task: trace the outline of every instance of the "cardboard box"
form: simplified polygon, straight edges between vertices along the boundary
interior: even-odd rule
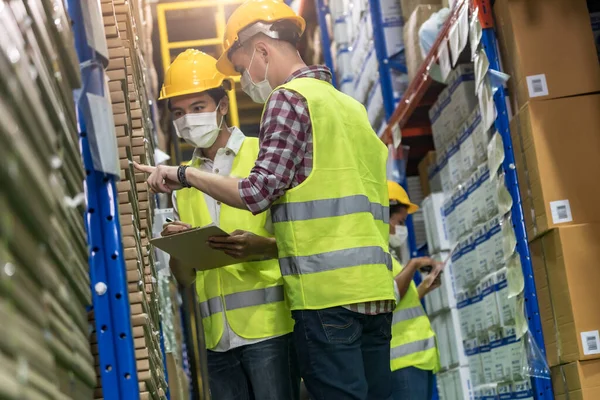
[[[527,231],[530,238],[556,226],[594,222],[600,222],[600,208],[597,203],[600,196],[600,186],[594,183],[600,171],[600,95],[596,94],[538,102],[529,102],[513,119],[510,126]]]
[[[421,161],[418,165],[419,176],[422,192],[424,196],[428,196],[431,192],[429,181],[429,169],[431,165],[435,165],[437,161],[436,151],[430,151]]]
[[[530,100],[545,100],[600,91],[600,69],[588,11],[585,0],[497,0],[494,6],[494,13],[505,70],[512,78],[508,81],[514,109],[519,109]]]
[[[406,62],[409,79],[412,80],[415,76],[424,59],[422,55],[418,32],[422,24],[428,20],[431,16],[433,14],[441,9],[441,5],[418,5],[414,10],[406,22],[404,28],[404,41]]]
[[[600,314],[597,309],[600,302],[600,292],[597,287],[600,280],[600,268],[596,268],[600,255],[600,224],[585,224],[554,229],[532,241],[530,247],[543,331],[549,365],[554,366],[570,362],[600,358],[600,338],[598,337],[600,328]]]
[[[595,400],[600,399],[600,360],[593,360],[591,361],[576,362],[551,368],[552,378],[555,400]]]
[[[401,9],[403,18],[406,23],[416,8],[421,5],[435,5],[442,6],[442,0],[400,0]]]

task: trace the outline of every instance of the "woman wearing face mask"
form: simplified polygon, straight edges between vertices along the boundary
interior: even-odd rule
[[[180,284],[187,285],[194,281],[199,299],[206,346],[210,391],[214,400],[245,399],[277,400],[298,398],[300,378],[295,369],[296,364],[291,336],[293,321],[284,298],[283,282],[277,259],[277,245],[273,237],[270,217],[267,212],[254,216],[250,212],[223,205],[208,195],[191,188],[182,188],[172,194],[176,222],[164,225],[163,236],[214,223],[232,235],[228,238],[236,245],[223,250],[235,258],[261,260],[243,262],[214,270],[191,272],[171,259],[170,266]],[[168,99],[177,135],[196,148],[188,167],[214,174],[242,178],[248,175],[257,158],[259,146],[257,138],[248,138],[236,127],[229,128],[225,120],[229,104],[225,85],[230,83],[216,68],[216,59],[202,52],[190,49],[180,54],[166,72],[160,99]],[[212,245],[220,249],[218,241]]]
[[[393,261],[393,269],[398,297],[397,306],[393,314],[391,352],[391,360],[393,395],[393,400],[431,400],[433,385],[433,375],[439,368],[439,356],[434,333],[420,301],[426,294],[440,286],[439,274],[443,265],[427,257],[411,259],[403,269],[395,257]],[[390,207],[390,253],[395,256],[408,237],[408,233],[405,223],[408,215],[418,211],[418,206],[411,202],[405,190],[397,182],[388,181],[388,188]],[[417,288],[414,283],[413,278],[416,270],[432,270]]]

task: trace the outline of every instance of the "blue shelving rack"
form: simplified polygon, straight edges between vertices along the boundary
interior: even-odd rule
[[[519,190],[509,125],[509,117],[506,100],[507,96],[505,88],[500,87],[494,95],[494,100],[498,115],[494,126],[501,136],[504,144],[505,158],[503,165],[506,185],[513,199],[513,207],[511,211],[517,242],[517,250],[519,254],[525,281],[524,293],[526,310],[530,333],[544,356],[546,355],[533,272],[524,220],[524,215]],[[382,23],[381,6],[379,0],[369,0],[373,29],[374,44],[379,64],[379,71],[385,115],[388,122],[396,109],[396,104],[393,93],[391,73],[393,69],[404,72],[405,68],[389,58],[386,52],[384,29]],[[482,35],[482,44],[490,63],[489,68],[498,71],[502,71],[499,55],[497,38],[493,26],[484,27]],[[331,70],[333,65],[330,49],[330,42],[325,15],[329,11],[322,0],[315,0],[317,4],[317,11],[321,28],[321,34],[327,36],[323,40],[323,51],[325,62]],[[554,399],[552,387],[550,379],[531,378],[533,390],[533,398],[537,400],[549,400]],[[475,3],[479,9],[479,13],[492,22],[491,0],[464,0],[467,7]],[[410,223],[409,230],[409,244],[412,255],[419,254],[414,237],[414,231]],[[434,393],[434,399],[438,397]]]
[[[94,169],[88,135],[96,134],[96,140],[102,140],[102,132],[93,133],[90,106],[85,95],[89,93],[104,97],[104,70],[106,61],[88,43],[82,10],[82,3],[87,0],[67,0],[68,9],[71,19],[76,49],[80,64],[83,84],[77,106],[78,126],[80,138],[80,146],[86,172],[85,188],[87,209],[85,215],[85,220],[88,239],[90,272],[97,339],[99,351],[101,376],[104,398],[114,400],[130,400],[139,398],[139,390],[130,315],[130,310],[117,204],[116,177]]]

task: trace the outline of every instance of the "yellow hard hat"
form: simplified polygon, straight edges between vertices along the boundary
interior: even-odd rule
[[[390,205],[400,204],[408,207],[408,214],[412,214],[419,210],[419,206],[411,202],[409,198],[407,193],[402,186],[397,183],[393,181],[388,181],[388,190]]]
[[[199,93],[222,86],[224,80],[230,81],[228,78],[217,70],[216,65],[217,60],[213,57],[203,52],[193,49],[188,49],[179,54],[166,71],[165,76],[164,83],[161,89],[159,100],[195,93]]]
[[[240,46],[242,42],[261,32],[276,39],[278,38],[276,31],[270,31],[270,25],[279,21],[287,20],[293,23],[298,29],[298,37],[302,35],[306,24],[304,19],[296,14],[290,7],[280,0],[248,0],[237,8],[229,18],[226,26],[223,41],[223,53],[217,63],[217,67],[220,72],[228,76],[240,75],[235,69],[229,58],[230,52]],[[256,24],[256,29],[247,31],[243,34],[248,36],[240,40],[240,32]]]

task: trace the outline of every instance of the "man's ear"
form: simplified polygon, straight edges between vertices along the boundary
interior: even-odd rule
[[[270,48],[266,44],[264,41],[260,40],[255,43],[256,52],[261,55],[266,59],[270,54]]]
[[[229,111],[229,100],[228,96],[224,96],[220,101],[219,108],[219,112],[223,115],[227,115]]]

